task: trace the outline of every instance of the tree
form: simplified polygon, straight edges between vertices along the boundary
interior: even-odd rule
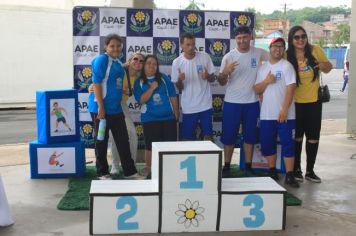
[[[346,24],[340,24],[342,25],[338,25],[337,30],[334,35],[335,43],[337,45],[346,44],[350,42],[350,26]]]
[[[289,19],[292,26],[301,24],[305,20],[310,21],[314,23],[320,23],[325,22],[330,20],[330,15],[337,14],[342,14],[346,16],[350,15],[351,13],[351,9],[344,5],[345,6],[333,7],[318,7],[316,8],[306,7],[302,9],[294,10],[289,10],[286,12],[287,16],[287,19]],[[282,11],[276,9],[273,13],[264,15],[262,16],[268,19],[284,19],[284,15]]]
[[[263,22],[264,18],[262,14],[259,12],[258,12],[253,8],[246,8],[245,11],[248,12],[253,12],[255,15],[255,30],[258,31],[262,30],[263,26]]]
[[[327,42],[326,44],[326,39],[323,37],[321,38],[320,39],[315,41],[315,45],[316,44],[323,48],[325,45],[326,47]]]
[[[200,3],[195,0],[190,0],[190,2],[188,6],[185,8],[188,10],[201,10],[200,7],[205,7],[205,4],[204,3]]]

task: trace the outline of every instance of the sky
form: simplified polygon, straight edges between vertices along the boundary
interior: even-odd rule
[[[345,5],[350,8],[352,0],[256,0],[252,1],[246,0],[197,0],[198,3],[204,3],[205,7],[200,8],[203,10],[215,10],[238,11],[243,11],[247,8],[254,8],[258,11],[265,14],[269,14],[276,10],[283,10],[285,3],[288,9],[300,9],[306,7],[318,7],[320,6],[329,7],[327,6],[334,7]],[[184,8],[189,5],[189,0],[154,0],[157,8],[174,9],[180,9]]]

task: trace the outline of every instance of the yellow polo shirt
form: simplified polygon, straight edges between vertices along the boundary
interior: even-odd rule
[[[318,89],[320,85],[320,74],[318,77],[315,81],[312,81],[313,79],[314,74],[313,69],[309,66],[307,64],[307,59],[303,60],[305,61],[298,61],[298,71],[300,79],[300,82],[296,89],[295,94],[295,102],[300,103],[307,103],[316,102],[318,99]],[[318,62],[327,62],[328,60],[323,50],[320,46],[316,45],[313,45],[312,50],[312,54]]]
[[[129,89],[127,88],[129,88],[128,81],[127,77],[129,76],[126,72],[125,75],[123,82],[123,89],[122,102],[125,103],[126,103],[126,102],[128,98]],[[138,77],[139,76],[130,76],[130,82],[132,91],[133,91],[133,87],[135,82]]]

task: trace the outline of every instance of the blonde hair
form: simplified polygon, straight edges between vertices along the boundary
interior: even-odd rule
[[[145,59],[145,55],[139,52],[134,52],[136,53],[133,53],[129,59],[124,63],[124,67],[127,68],[128,68],[131,61],[134,57],[138,55],[142,57],[143,61]]]

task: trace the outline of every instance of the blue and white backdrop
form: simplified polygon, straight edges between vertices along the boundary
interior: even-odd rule
[[[80,129],[81,137],[87,147],[93,147],[93,128],[90,116],[87,110],[88,88],[92,77],[91,60],[103,52],[103,44],[105,36],[111,33],[115,33],[121,36],[124,41],[123,53],[120,57],[123,63],[132,54],[137,51],[147,54],[154,54],[159,58],[160,69],[163,73],[170,74],[172,61],[180,54],[179,41],[179,35],[184,32],[189,32],[194,34],[196,38],[196,50],[208,52],[218,72],[221,61],[224,54],[236,47],[234,32],[238,26],[244,25],[248,26],[253,30],[255,23],[255,14],[247,12],[196,11],[185,10],[139,9],[113,8],[77,7],[73,9],[73,56],[74,88],[79,90]],[[212,85],[214,116],[214,135],[216,140],[220,140],[222,107],[225,89],[215,81]],[[130,109],[134,117],[139,138],[139,148],[143,149],[143,132],[139,117],[140,104],[130,104]]]

